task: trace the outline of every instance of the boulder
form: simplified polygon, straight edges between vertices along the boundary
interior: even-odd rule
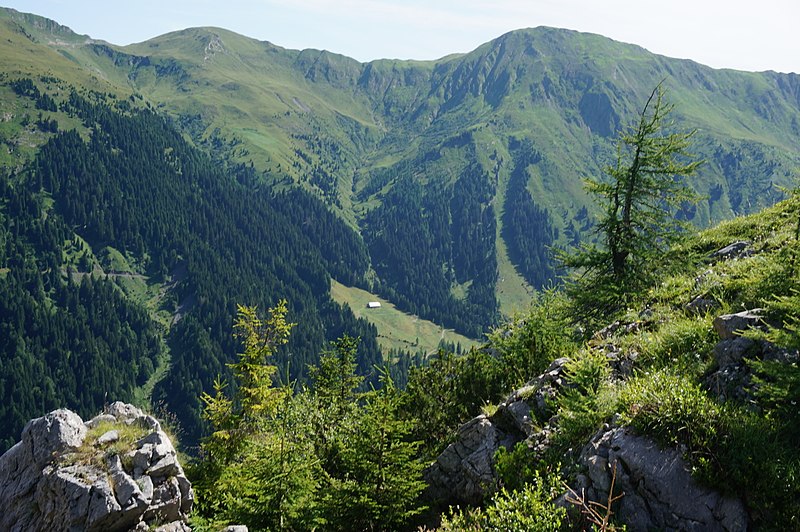
[[[108,414],[101,414],[96,416],[90,420],[85,422],[87,428],[91,429],[96,427],[102,423],[112,423],[116,422],[116,418],[112,415]]]
[[[800,357],[798,351],[784,348],[762,339],[755,340],[741,336],[742,332],[754,328],[764,328],[763,310],[758,308],[738,313],[719,316],[713,322],[715,330],[721,339],[714,347],[713,353],[717,368],[704,379],[705,386],[721,400],[736,400],[747,403],[752,403],[752,371],[745,359],[753,359],[786,363],[796,362]]]
[[[729,340],[741,335],[742,332],[751,328],[758,328],[763,325],[763,309],[758,308],[733,314],[721,315],[714,319],[713,326],[715,330],[722,340]]]
[[[747,354],[753,354],[759,347],[759,343],[748,338],[742,337],[733,337],[721,341],[716,344],[713,350],[714,357],[718,367],[722,368],[741,363]]]
[[[96,445],[101,447],[114,442],[118,441],[120,437],[118,430],[109,430],[97,439]]]
[[[545,372],[514,392],[500,405],[492,416],[480,415],[460,427],[456,441],[447,447],[432,465],[425,470],[424,477],[429,486],[425,496],[434,501],[450,503],[480,504],[488,492],[496,487],[497,477],[494,468],[494,455],[501,446],[511,450],[516,443],[529,439],[533,448],[542,448],[547,445],[549,431],[536,429],[537,421],[548,418],[551,408],[547,402],[563,384],[563,373],[567,358],[561,358],[554,361]]]
[[[577,496],[605,505],[614,479],[614,495],[623,494],[613,508],[615,517],[631,530],[728,531],[743,531],[748,529],[749,519],[742,502],[699,485],[691,477],[688,467],[678,449],[663,449],[650,439],[636,434],[629,428],[604,428],[597,433],[581,452],[580,461],[588,472],[582,479],[582,489],[576,491]]]
[[[144,417],[145,415],[141,409],[132,405],[124,403],[120,401],[116,401],[105,407],[104,414],[113,416],[117,421],[126,422],[131,422]]]
[[[102,414],[85,423],[78,415],[68,410],[57,410],[28,423],[23,431],[21,440],[0,458],[0,530],[18,531],[33,530],[79,530],[94,531],[139,530],[188,531],[186,520],[193,503],[193,493],[180,465],[173,445],[156,420],[130,404],[114,403]],[[123,443],[121,432],[125,425],[135,425],[143,430],[156,429],[137,441],[130,443],[131,448],[124,453],[107,455],[110,442]],[[103,423],[120,423],[119,429],[112,429],[99,436],[87,437],[89,430]]]
[[[740,363],[721,367],[706,377],[703,381],[705,388],[710,392],[720,401],[727,401],[732,400],[744,404],[753,405],[752,388],[752,373],[746,363]]]
[[[747,257],[753,255],[752,242],[748,241],[736,241],[710,254],[709,258],[713,260],[729,260]]]
[[[713,310],[721,305],[715,300],[701,295],[696,297],[691,301],[685,305],[685,309],[696,314],[706,314],[712,310]]]

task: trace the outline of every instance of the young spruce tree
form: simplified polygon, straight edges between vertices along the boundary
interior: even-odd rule
[[[287,307],[285,301],[281,301],[269,311],[267,319],[260,318],[254,307],[240,307],[234,324],[235,334],[242,342],[244,349],[235,363],[230,364],[237,385],[232,398],[225,395],[225,384],[218,380],[215,384],[215,395],[203,394],[204,412],[214,431],[202,444],[203,460],[195,469],[194,481],[198,498],[198,511],[212,527],[228,523],[246,524],[252,530],[301,530],[312,529],[319,525],[314,507],[318,471],[312,442],[306,429],[302,397],[295,396],[290,386],[273,386],[273,378],[277,368],[269,363],[278,348],[287,342],[293,324],[286,321]]]

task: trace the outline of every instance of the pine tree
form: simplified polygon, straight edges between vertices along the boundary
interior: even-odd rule
[[[355,406],[356,391],[364,378],[357,375],[356,353],[360,339],[346,335],[334,341],[334,350],[322,354],[318,366],[310,368],[310,373],[314,383],[314,389],[320,404],[320,408],[331,412],[337,422],[342,417],[350,406]]]
[[[277,407],[286,391],[272,386],[272,379],[277,370],[276,366],[267,363],[279,346],[287,342],[293,324],[286,322],[286,301],[282,300],[273,308],[269,310],[269,317],[265,322],[259,317],[255,307],[239,306],[237,319],[234,324],[235,334],[242,342],[244,349],[237,362],[229,365],[238,384],[233,398],[228,398],[225,393],[226,383],[217,378],[214,384],[214,396],[204,392],[201,397],[205,405],[204,416],[211,424],[213,431],[203,444],[202,448],[212,461],[227,463],[234,457],[245,436],[254,433],[266,418],[275,414]]]

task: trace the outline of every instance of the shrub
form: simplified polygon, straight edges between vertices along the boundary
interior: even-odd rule
[[[605,354],[597,349],[588,349],[579,353],[577,357],[568,362],[565,369],[568,386],[563,387],[557,399],[559,408],[558,421],[559,431],[558,436],[560,447],[564,448],[582,444],[592,434],[612,415],[616,406],[616,388],[610,381],[610,368]]]
[[[494,464],[495,470],[502,486],[509,490],[520,490],[527,484],[534,481],[538,474],[537,466],[541,465],[536,454],[528,445],[525,441],[517,443],[511,451],[502,446],[498,450],[495,454],[494,459]]]
[[[530,379],[543,372],[553,360],[570,354],[577,347],[571,326],[565,299],[563,294],[554,290],[547,290],[538,295],[527,315],[517,316],[502,326],[494,330],[488,335],[490,343],[499,355],[508,382],[506,391],[520,386]]]
[[[715,402],[694,382],[682,376],[671,373],[667,370],[661,370],[653,374],[646,375],[630,380],[620,393],[620,404],[623,420],[641,432],[654,437],[665,444],[673,446],[684,444],[694,453],[709,454],[716,436],[716,429],[722,416],[721,407]]]
[[[561,479],[555,474],[542,476],[537,473],[533,481],[517,491],[509,491],[502,489],[494,496],[490,504],[485,508],[463,510],[459,508],[451,509],[450,515],[444,518],[440,530],[448,532],[498,531],[519,532],[558,531],[566,522],[566,509],[554,506],[553,501],[563,491]]]

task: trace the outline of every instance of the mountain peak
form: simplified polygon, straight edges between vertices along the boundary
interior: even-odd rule
[[[29,13],[21,12],[11,8],[0,7],[0,19],[6,19],[17,25],[19,29],[23,31],[28,38],[35,42],[51,45],[77,44],[88,43],[94,41],[87,35],[81,35],[76,33],[70,28],[55,21],[45,17]]]

